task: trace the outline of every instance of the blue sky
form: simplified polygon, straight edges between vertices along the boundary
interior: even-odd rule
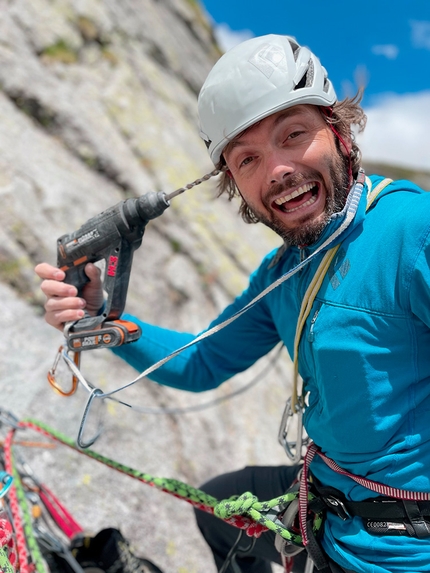
[[[259,3],[248,0],[201,0],[213,22],[217,38],[224,49],[252,36],[273,33],[290,34],[314,51],[328,71],[339,98],[354,94],[358,84],[365,82],[366,88],[363,103],[369,118],[365,134],[359,140],[366,158],[430,170],[430,0],[389,1],[367,0],[352,3],[315,0],[268,0]]]

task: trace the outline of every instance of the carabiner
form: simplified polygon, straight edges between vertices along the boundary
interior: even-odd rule
[[[48,381],[55,391],[61,395],[65,397],[71,396],[76,392],[78,385],[78,380],[76,376],[72,374],[72,384],[71,389],[66,391],[61,388],[58,384],[55,377],[56,370],[58,366],[59,361],[63,354],[63,346],[60,346],[55,358],[53,365],[49,371],[47,375]],[[78,369],[80,365],[80,353],[76,352],[75,351],[73,361]]]
[[[102,429],[101,421],[98,422],[99,427],[95,435],[90,439],[84,441],[84,435],[85,429],[89,415],[93,400],[97,398],[103,397],[103,391],[97,388],[93,388],[92,392],[90,394],[86,405],[84,411],[81,421],[78,433],[77,440],[77,444],[79,448],[84,449],[91,447],[101,435]]]
[[[303,407],[301,398],[297,398],[297,402],[294,412],[292,406],[292,398],[290,397],[286,403],[281,422],[278,435],[278,440],[284,449],[289,459],[294,463],[298,463],[302,458],[302,448],[307,440],[303,440]],[[292,420],[295,415],[297,416],[296,437],[292,440],[288,438],[288,434],[290,433]]]
[[[0,491],[0,498],[4,497],[9,490],[12,485],[13,481],[13,476],[12,476],[8,473],[4,471],[0,471],[0,483],[3,487]]]

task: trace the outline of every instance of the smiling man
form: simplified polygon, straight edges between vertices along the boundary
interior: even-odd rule
[[[288,543],[268,531],[253,543],[242,540],[235,546],[238,530],[209,514],[197,510],[197,522],[212,551],[219,572],[270,573],[270,562],[284,563],[287,570],[311,572],[313,565],[323,572],[392,573],[429,572],[430,554],[430,269],[430,195],[409,181],[390,181],[376,175],[366,177],[360,165],[360,153],[353,136],[353,126],[364,129],[365,117],[357,99],[339,101],[320,61],[291,37],[270,35],[246,41],[225,54],[212,69],[201,91],[198,103],[201,133],[214,165],[223,171],[219,191],[242,196],[240,212],[247,222],[260,222],[270,227],[284,239],[283,247],[269,254],[250,278],[249,286],[210,326],[217,326],[245,307],[249,309],[223,329],[200,341],[150,375],[155,382],[194,392],[210,389],[249,367],[281,341],[297,364],[303,383],[303,393],[292,396],[312,441],[302,473],[299,460],[279,467],[251,467],[212,479],[202,488],[220,500],[249,491],[262,501],[276,498],[295,485],[300,472],[300,502],[281,506],[275,520],[282,521],[294,535],[301,534],[303,543]],[[83,308],[92,313],[99,312],[103,298],[99,273],[92,264],[86,268],[90,280],[81,298],[64,280],[64,273],[44,262],[36,268],[46,295],[46,322],[62,330],[65,322],[83,317]],[[172,332],[129,317],[140,324],[143,334],[137,343],[115,349],[116,354],[142,371],[175,349],[196,339],[193,334]],[[314,535],[306,519],[316,512],[324,517],[324,526]],[[306,487],[311,489],[315,500],[307,507]]]
[[[332,214],[341,210],[345,204],[351,181],[344,163],[351,150],[351,145],[336,149],[334,135],[317,106],[298,105],[286,111],[281,111],[262,120],[228,144],[223,154],[230,175],[237,186],[247,206],[257,220],[270,227],[290,245],[300,246],[313,243],[323,230]]]

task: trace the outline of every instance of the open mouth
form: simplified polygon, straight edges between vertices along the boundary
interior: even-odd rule
[[[319,184],[315,182],[311,182],[302,186],[290,193],[273,201],[273,207],[285,213],[291,213],[300,209],[306,208],[316,202],[319,190]]]

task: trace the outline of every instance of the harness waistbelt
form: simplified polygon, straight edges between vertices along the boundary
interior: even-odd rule
[[[382,496],[357,502],[348,500],[340,491],[330,487],[323,487],[314,483],[315,488],[328,510],[344,520],[354,517],[362,518],[367,531],[373,534],[386,535],[408,535],[420,538],[430,538],[430,501],[421,501],[403,500]]]

